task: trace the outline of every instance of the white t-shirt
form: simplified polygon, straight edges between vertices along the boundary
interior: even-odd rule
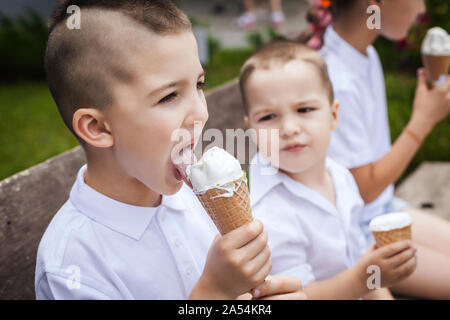
[[[391,142],[388,118],[384,78],[381,64],[375,48],[371,45],[367,49],[367,56],[362,54],[344,40],[335,31],[330,25],[326,30],[324,36],[324,45],[320,52],[327,64],[328,70],[336,99],[340,101],[340,108],[338,112],[338,129],[332,133],[328,155],[345,167],[349,169],[363,166],[376,161],[383,157],[391,149]],[[393,197],[394,188],[392,184],[374,201],[366,205],[360,223],[366,223],[376,216],[384,213],[384,207]]]
[[[264,175],[262,170],[270,166],[261,161],[252,160],[250,168],[249,181],[252,209],[254,217],[261,220],[268,233],[268,242],[272,253],[271,257],[273,266],[271,274],[278,275],[290,275],[299,278],[305,286],[312,282],[330,278],[356,264],[366,250],[368,245],[359,225],[358,217],[362,210],[364,204],[359,194],[357,186],[350,172],[332,160],[328,158],[326,162],[326,167],[332,178],[336,195],[336,207],[323,196],[317,192],[294,180],[280,171],[273,175]],[[263,157],[259,153],[254,157]]]
[[[96,191],[84,182],[85,165],[79,171],[69,199],[55,215],[41,240],[38,251],[35,279],[36,299],[186,299],[202,273],[208,250],[217,230],[193,193],[185,186],[173,196],[163,196],[161,205],[155,208],[132,206],[112,199]]]

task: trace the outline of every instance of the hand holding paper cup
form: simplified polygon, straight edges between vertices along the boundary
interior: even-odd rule
[[[410,215],[403,212],[394,213],[384,214],[375,218],[370,222],[369,229],[373,234],[376,241],[376,245],[378,248],[399,241],[407,240],[411,240],[411,231],[412,219]]]

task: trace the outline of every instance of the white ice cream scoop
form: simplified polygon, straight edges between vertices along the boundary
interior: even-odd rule
[[[421,50],[422,54],[441,56],[450,56],[450,35],[443,29],[439,27],[435,27],[430,29],[429,29],[424,40],[422,44],[422,48]]]
[[[213,147],[204,153],[202,158],[198,162],[187,167],[186,172],[187,176],[193,187],[194,192],[204,192],[207,190],[218,187],[238,179],[241,178],[244,173],[238,160],[225,150],[217,147]]]
[[[408,226],[412,224],[412,218],[409,214],[402,212],[398,212],[394,213],[385,214],[381,215],[372,219],[369,225],[369,231],[374,232],[387,231],[396,229],[400,229]]]

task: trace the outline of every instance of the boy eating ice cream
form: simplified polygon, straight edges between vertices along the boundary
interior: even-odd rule
[[[45,59],[49,87],[64,121],[80,142],[86,154],[87,164],[80,169],[69,199],[53,218],[39,245],[35,278],[36,298],[42,299],[235,299],[254,288],[260,297],[303,298],[300,281],[291,277],[273,277],[264,283],[271,266],[267,248],[267,236],[260,222],[254,221],[222,237],[214,237],[217,231],[191,190],[181,182],[182,178],[171,157],[172,152],[178,154],[187,146],[192,149],[199,136],[180,146],[171,140],[174,130],[183,129],[193,133],[195,121],[206,122],[208,115],[203,90],[204,72],[199,61],[197,47],[188,18],[170,1],[126,1],[79,0],[62,2],[53,15]],[[66,26],[67,8],[73,4],[81,8],[81,29],[69,30]]]

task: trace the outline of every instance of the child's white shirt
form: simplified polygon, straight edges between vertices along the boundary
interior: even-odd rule
[[[381,64],[375,48],[371,45],[367,49],[367,56],[363,55],[344,40],[334,31],[333,27],[329,25],[324,35],[324,45],[320,52],[327,64],[329,74],[333,87],[335,98],[340,101],[340,108],[338,112],[338,127],[336,131],[332,132],[328,155],[340,164],[349,169],[363,166],[376,161],[383,157],[391,149],[391,142],[388,118],[384,78]],[[376,216],[383,213],[385,205],[393,198],[394,188],[392,184],[375,200],[365,206],[361,222],[366,223]]]
[[[55,215],[41,240],[38,251],[35,279],[36,299],[186,299],[202,273],[208,250],[217,231],[196,197],[184,184],[180,191],[171,196],[163,196],[161,205],[156,208],[132,206],[112,199],[96,191],[84,182],[84,173],[87,168],[85,164],[79,171],[68,200]]]
[[[299,278],[305,286],[312,282],[330,278],[356,264],[367,249],[367,242],[359,226],[358,217],[363,207],[363,203],[352,175],[349,171],[328,158],[326,162],[326,168],[332,178],[336,195],[336,207],[317,191],[307,187],[279,171],[273,175],[265,175],[261,173],[269,167],[259,153],[254,157],[259,157],[259,161],[254,158],[250,167],[249,182],[253,214],[256,219],[260,219],[268,233],[268,239],[273,267],[271,273],[275,275],[290,275]]]

